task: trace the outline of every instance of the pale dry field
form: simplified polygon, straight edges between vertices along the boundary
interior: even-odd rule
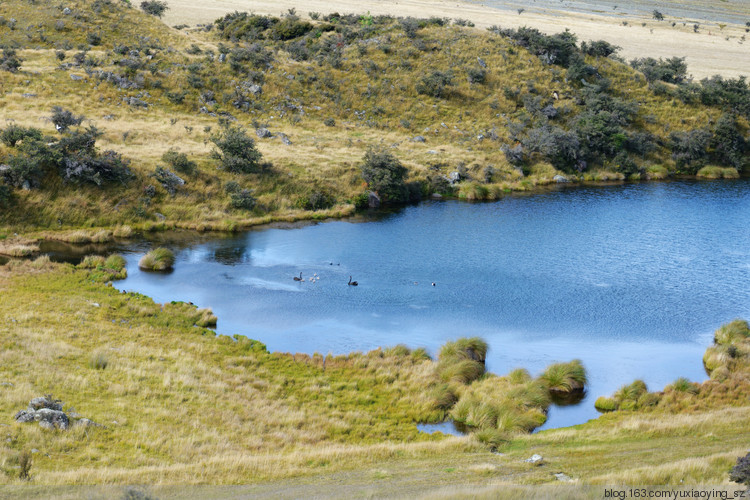
[[[702,23],[698,33],[694,33],[691,21],[684,27],[681,20],[675,27],[671,26],[672,18],[659,22],[649,18],[621,17],[575,13],[550,10],[543,13],[523,12],[520,16],[515,10],[503,10],[472,3],[441,0],[402,0],[396,1],[370,0],[206,0],[169,0],[170,9],[163,18],[168,25],[208,23],[227,13],[235,10],[278,15],[294,7],[298,14],[306,16],[308,12],[370,13],[374,15],[386,15],[425,17],[433,16],[468,19],[480,29],[497,24],[503,28],[529,26],[550,34],[569,29],[582,40],[606,40],[621,47],[620,55],[627,60],[640,57],[686,57],[690,74],[698,80],[718,73],[726,78],[750,74],[750,46],[740,38],[746,35],[743,25],[726,25],[723,29],[715,23]],[[624,19],[628,26],[622,25]]]

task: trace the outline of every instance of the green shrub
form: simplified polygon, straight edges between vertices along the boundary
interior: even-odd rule
[[[155,0],[149,0],[141,2],[140,6],[143,11],[148,14],[161,18],[165,12],[165,11],[169,9],[167,2],[163,1]]]
[[[746,456],[738,458],[735,466],[731,470],[729,476],[730,481],[738,483],[750,487],[750,452]]]
[[[425,76],[416,84],[416,90],[418,94],[426,95],[438,98],[443,98],[448,94],[453,84],[453,76],[451,72],[434,71],[429,75]]]
[[[59,106],[53,106],[52,111],[51,122],[55,125],[57,130],[61,133],[66,132],[71,126],[79,126],[85,118],[84,116],[75,116],[70,110],[66,110]]]
[[[0,183],[0,207],[5,208],[10,207],[13,203],[13,195],[12,191],[10,187],[4,184]]]
[[[15,50],[11,48],[7,47],[4,48],[1,56],[0,57],[0,71],[7,71],[13,73],[17,72],[21,66],[23,59],[19,58]]]
[[[211,141],[216,145],[217,149],[213,151],[212,155],[221,162],[223,168],[228,171],[234,173],[251,173],[260,172],[262,169],[261,161],[262,157],[261,153],[257,150],[254,140],[248,135],[245,129],[240,127],[225,126],[220,133],[211,137]]]
[[[148,252],[139,262],[139,267],[144,270],[151,271],[167,271],[172,269],[175,261],[175,255],[168,249],[161,247]]]
[[[15,147],[18,142],[28,138],[36,140],[42,140],[43,135],[41,130],[31,127],[23,127],[15,124],[11,124],[0,132],[0,142],[10,147]]]
[[[405,181],[407,170],[403,165],[391,152],[384,148],[369,148],[365,154],[361,168],[362,176],[370,188],[378,194],[384,203],[406,203],[409,194]]]
[[[248,189],[243,189],[236,192],[231,193],[230,198],[230,203],[233,208],[238,209],[248,210],[252,210],[256,205],[257,200],[253,195],[253,191]]]
[[[189,175],[194,173],[196,169],[196,163],[190,160],[185,153],[181,153],[171,149],[162,155],[162,160],[176,170]]]

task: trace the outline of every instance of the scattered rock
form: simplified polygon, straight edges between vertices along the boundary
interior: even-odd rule
[[[221,53],[218,59],[220,63],[224,63],[226,59],[226,55],[225,53]]]
[[[271,138],[275,136],[266,128],[263,127],[261,128],[256,129],[256,135],[260,138],[262,139],[267,138]]]
[[[420,135],[416,136],[411,139],[411,142],[415,142],[424,143],[426,142],[426,138],[424,136]]]
[[[381,204],[381,201],[379,197],[375,192],[369,190],[368,195],[368,204],[369,208],[379,208]]]
[[[33,93],[25,93],[21,95],[23,96],[21,97],[28,98],[33,98],[37,97],[37,94]]]
[[[72,11],[71,10],[70,8],[66,7],[65,7],[62,12],[65,15],[70,15]]]
[[[70,75],[71,80],[75,81],[79,81],[84,80],[84,77],[79,75],[71,74]]]
[[[116,119],[117,117],[116,115],[112,114],[108,114],[103,117],[104,120],[111,121]]]
[[[563,473],[556,473],[554,475],[558,481],[566,482],[570,482],[573,481],[572,478]]]
[[[32,454],[38,453],[39,451],[38,449],[34,448],[31,451]]]
[[[247,90],[255,96],[260,96],[262,93],[262,89],[261,85],[253,84],[249,86],[248,85]]]
[[[544,460],[542,456],[537,454],[533,454],[530,458],[524,460],[524,462],[529,463],[536,465],[542,465]]]
[[[127,104],[131,106],[138,107],[148,108],[149,104],[146,102],[138,98],[134,97],[124,97],[123,99]]]
[[[17,412],[13,419],[20,423],[38,422],[41,427],[47,429],[56,429],[65,430],[69,428],[71,424],[71,418],[78,418],[81,416],[74,412],[72,407],[67,415],[63,410],[63,403],[59,400],[54,399],[51,395],[42,397],[38,397],[31,400],[27,409]],[[81,418],[79,420],[72,422],[76,425],[95,426],[100,426],[89,419]]]
[[[29,403],[29,408],[34,410],[38,410],[43,408],[61,411],[63,407],[62,402],[54,399],[50,396],[46,396],[44,397],[39,397],[32,399]]]
[[[487,68],[487,65],[485,61],[479,57],[477,57],[477,61],[479,65],[483,68]]]
[[[458,171],[454,171],[449,174],[448,178],[449,180],[452,184],[460,181],[461,179],[461,175]]]
[[[438,200],[443,198],[443,196],[441,194],[437,193],[432,193],[431,196],[432,199],[434,199]]]
[[[281,140],[282,143],[288,146],[293,144],[287,135],[283,133],[279,133],[278,136]]]
[[[562,175],[558,175],[560,174],[553,176],[553,180],[558,183],[565,183],[570,182],[568,178]]]
[[[434,150],[430,150],[426,152],[429,154],[434,154],[434,155],[438,154],[438,152]]]
[[[157,212],[157,213],[154,214],[159,221],[163,221],[166,220],[166,216],[165,216],[162,214]]]

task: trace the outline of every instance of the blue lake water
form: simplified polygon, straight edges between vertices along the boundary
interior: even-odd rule
[[[590,382],[586,398],[578,405],[552,408],[545,429],[576,424],[597,416],[592,401],[640,377],[655,391],[682,375],[699,382],[706,378],[701,359],[716,327],[737,317],[750,317],[750,185],[747,180],[711,182],[673,182],[565,189],[527,196],[510,196],[494,203],[429,202],[381,216],[285,228],[266,228],[232,236],[190,242],[143,242],[122,248],[128,261],[129,277],[114,286],[147,294],[159,302],[181,300],[212,308],[219,318],[218,333],[241,334],[265,342],[271,351],[342,353],[404,343],[412,347],[426,347],[434,354],[445,341],[463,336],[481,336],[489,342],[488,370],[501,374],[520,366],[536,374],[551,362],[580,358],[588,370]],[[139,272],[136,262],[150,247],[166,244],[177,253],[176,269],[171,275]],[[360,283],[357,287],[346,286],[350,275]],[[301,271],[306,282],[292,281]]]

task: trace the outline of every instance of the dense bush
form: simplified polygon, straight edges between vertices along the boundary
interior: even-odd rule
[[[246,67],[248,64],[254,68],[259,69],[265,69],[273,60],[273,55],[268,49],[257,43],[242,47],[233,48],[229,55],[229,62],[231,69],[237,73],[246,72]]]
[[[525,48],[537,56],[546,64],[556,64],[567,68],[580,54],[577,45],[577,39],[575,35],[567,30],[563,32],[552,35],[547,35],[534,28],[523,27],[516,29],[502,29],[495,27],[490,27],[490,31],[513,40],[516,44]]]
[[[253,191],[248,189],[243,189],[238,191],[232,192],[230,196],[230,203],[233,208],[238,209],[251,210],[255,207],[257,200],[253,195]]]
[[[729,477],[730,481],[738,483],[750,487],[750,452],[746,456],[738,458],[735,466],[731,469]]]
[[[143,11],[148,14],[161,18],[167,9],[169,9],[167,2],[163,1],[155,0],[150,0],[141,2],[140,6]]]
[[[23,60],[18,57],[16,53],[15,49],[9,48],[4,48],[1,56],[0,57],[0,71],[16,72],[21,66]]]
[[[405,181],[407,170],[399,160],[389,151],[383,148],[369,148],[365,154],[361,168],[362,176],[372,190],[377,192],[383,202],[388,203],[404,203],[408,201],[409,193]]]
[[[607,57],[619,51],[621,47],[612,44],[603,40],[598,41],[582,42],[581,45],[581,51],[588,55],[598,57]]]
[[[162,160],[176,170],[186,174],[193,174],[196,169],[196,163],[190,160],[185,153],[181,153],[171,149],[162,155]]]
[[[4,184],[0,183],[0,207],[6,208],[12,204],[13,199],[13,195],[12,191],[9,186]]]
[[[684,57],[673,57],[666,60],[661,59],[657,60],[649,57],[645,58],[635,59],[630,62],[631,66],[635,69],[641,71],[649,82],[653,82],[658,80],[675,84],[681,83],[687,78],[687,65]]]
[[[685,132],[673,132],[670,136],[672,156],[676,163],[678,169],[694,174],[700,167],[704,165],[708,155],[708,149],[712,136],[710,131],[702,129],[698,129]]]
[[[75,116],[70,110],[66,110],[59,106],[53,106],[51,120],[58,132],[62,133],[66,131],[71,127],[80,125],[86,117],[82,116]]]
[[[11,124],[0,132],[0,142],[10,147],[15,147],[18,142],[28,138],[34,140],[42,140],[43,135],[41,130],[31,127],[23,127],[15,124]]]
[[[256,148],[254,140],[248,135],[244,128],[231,126],[225,126],[220,133],[211,137],[211,141],[215,144],[217,149],[213,151],[212,155],[216,159],[220,160],[223,168],[228,171],[234,173],[251,173],[260,172],[263,166],[261,162],[262,156],[260,152]]]
[[[744,163],[747,150],[747,143],[744,137],[736,116],[726,113],[717,120],[714,130],[713,136],[710,143],[712,149],[715,162],[721,165],[729,165],[739,170],[743,168]]]
[[[486,80],[487,71],[483,68],[471,68],[467,71],[468,79],[469,83],[473,84],[476,83],[484,83]]]
[[[434,97],[439,98],[445,97],[453,84],[453,76],[450,72],[434,71],[429,75],[425,76],[417,83],[416,88],[417,93]]]
[[[108,150],[99,155],[96,151],[89,153],[75,154],[64,159],[64,168],[62,175],[64,180],[76,183],[87,183],[101,186],[106,183],[118,182],[124,183],[132,177],[132,173],[128,167],[129,161],[113,150]]]

